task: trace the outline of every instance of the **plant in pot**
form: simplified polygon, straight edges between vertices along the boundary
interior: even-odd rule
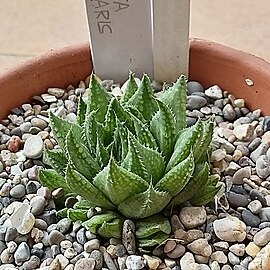
[[[153,93],[148,77],[144,76],[141,83],[137,86],[132,73],[121,98],[117,98],[105,91],[96,77],[92,75],[87,97],[78,98],[77,117],[70,122],[54,113],[58,107],[55,103],[36,96],[32,105],[27,103],[13,111],[1,124],[1,141],[9,136],[11,141],[1,142],[0,181],[1,203],[3,207],[1,211],[1,261],[5,267],[22,267],[36,269],[43,267],[53,269],[78,269],[83,264],[85,268],[130,269],[189,269],[193,267],[231,269],[235,267],[247,269],[268,269],[269,259],[268,228],[263,227],[267,222],[268,176],[261,174],[267,156],[267,152],[258,152],[266,149],[269,127],[267,117],[261,118],[258,111],[251,112],[243,105],[243,101],[235,98],[217,87],[208,88],[215,83],[239,97],[245,97],[248,106],[253,109],[260,107],[267,114],[267,105],[261,97],[268,85],[269,64],[252,56],[209,42],[195,40],[191,42],[191,64],[190,79],[201,81],[204,85],[196,96],[183,76],[171,87],[164,87],[164,91],[156,97]],[[11,109],[26,101],[31,96],[39,94],[52,85],[63,88],[85,77],[91,68],[89,64],[89,44],[57,53],[49,53],[51,57],[36,59],[33,66],[24,66],[0,78],[0,98],[6,103],[1,103],[0,111],[1,119]],[[44,144],[49,137],[53,142],[44,154],[45,165],[39,157],[19,161],[26,148],[28,138],[41,136]],[[217,192],[216,182],[219,178],[226,190],[229,208],[214,208],[211,203],[204,207],[190,207],[188,201],[196,205],[206,204]],[[67,95],[63,89],[53,91],[63,93],[56,103],[65,106],[75,99],[73,94],[82,91],[83,82],[77,89],[68,86]],[[41,187],[33,168],[33,163],[44,167],[40,172],[40,181],[53,190],[54,202],[50,199],[48,189]],[[207,100],[201,108],[191,109],[190,100],[200,96],[197,100]],[[35,125],[37,118],[47,121],[45,130],[40,132]],[[11,149],[12,136],[21,137],[16,151]],[[14,217],[27,223],[27,232],[18,227]],[[185,129],[185,121],[201,117],[209,120],[199,120]],[[31,132],[21,126],[22,117],[33,126]],[[45,212],[37,212],[37,205],[46,199]],[[60,220],[55,220],[54,201],[58,206]],[[9,91],[11,87],[16,93],[14,101],[10,99]],[[23,170],[21,178],[13,174],[18,167]],[[217,112],[215,119],[221,121],[215,124],[211,115],[212,109]],[[209,168],[220,175],[217,179],[209,174]],[[236,114],[229,120],[228,108]],[[223,95],[221,99],[214,96],[216,90]],[[11,233],[15,226],[16,232],[14,240]],[[139,249],[134,250],[135,236]],[[30,187],[40,188],[35,192],[31,191]],[[24,207],[29,212],[26,220]],[[186,86],[188,90],[188,96],[186,101]],[[213,148],[209,146],[211,138]],[[49,133],[52,128],[53,138]],[[70,220],[75,221],[71,227]],[[122,242],[116,239],[122,237]]]
[[[159,98],[155,98],[151,83],[147,75],[143,76],[140,86],[137,85],[133,74],[130,75],[125,91],[120,100],[113,97],[103,88],[94,75],[91,76],[87,101],[79,100],[76,124],[62,119],[51,113],[50,118],[51,127],[55,137],[60,145],[60,149],[46,150],[45,158],[54,169],[41,170],[39,175],[41,183],[52,190],[62,188],[66,196],[73,193],[80,196],[72,209],[63,209],[60,214],[69,218],[74,221],[79,220],[83,221],[83,225],[93,233],[109,238],[113,237],[121,239],[122,225],[125,218],[136,220],[136,237],[140,247],[148,247],[160,244],[169,237],[171,230],[169,220],[160,214],[163,209],[177,207],[188,200],[195,205],[204,205],[213,199],[219,189],[216,185],[218,178],[209,175],[209,147],[212,137],[214,123],[212,118],[206,121],[198,120],[194,126],[186,128],[186,79],[183,75],[172,87],[167,87]],[[99,207],[103,210],[89,219],[87,213],[90,207]]]

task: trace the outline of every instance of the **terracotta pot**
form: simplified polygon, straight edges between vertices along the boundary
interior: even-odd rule
[[[251,55],[222,45],[207,41],[196,39],[192,39],[190,43],[190,79],[199,81],[206,87],[217,84],[223,89],[229,91],[237,97],[245,99],[250,109],[261,108],[264,114],[270,114],[270,64],[259,58]],[[38,58],[26,62],[0,74],[0,120],[8,114],[9,110],[20,105],[31,97],[46,91],[47,87],[65,87],[71,84],[75,84],[86,77],[92,71],[92,64],[88,42],[86,43],[51,51]]]

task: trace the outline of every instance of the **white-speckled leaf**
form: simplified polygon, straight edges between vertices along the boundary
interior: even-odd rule
[[[92,179],[100,169],[100,167],[98,163],[92,156],[90,152],[86,146],[80,141],[80,138],[78,138],[74,135],[73,130],[74,129],[71,129],[68,134],[66,140],[66,147],[69,159],[73,166],[82,174],[91,181]]]
[[[39,170],[39,180],[41,183],[43,185],[47,187],[52,191],[58,188],[62,188],[65,193],[66,194],[71,193],[71,190],[67,185],[64,178],[54,170],[50,169]]]
[[[96,122],[102,123],[104,122],[105,116],[110,99],[111,98],[107,91],[103,88],[99,82],[94,74],[92,74],[90,79],[90,83],[89,87],[87,105],[87,114],[88,114],[93,111],[96,111],[95,118]]]
[[[77,114],[76,121],[78,125],[83,126],[84,120],[85,122],[85,117],[87,108],[87,104],[83,101],[82,97],[79,97],[78,103]]]
[[[149,79],[147,75],[143,75],[142,81],[138,89],[133,96],[129,99],[128,104],[129,105],[133,106],[139,110],[142,114],[146,120],[150,121],[152,118],[154,114],[158,109],[158,106],[156,101],[153,95],[153,91],[150,80]]]
[[[189,200],[191,198],[200,191],[204,187],[208,180],[209,174],[209,167],[206,161],[204,164],[200,164],[196,165],[196,167],[192,177],[190,180],[181,192],[174,197],[170,203],[173,207],[178,206],[182,203]]]
[[[148,185],[147,182],[137,175],[128,171],[120,166],[118,166],[113,158],[111,158],[109,164],[94,178],[93,183],[97,188],[101,191],[116,205],[120,204],[124,200],[133,195],[141,192],[147,189]]]
[[[186,158],[189,154],[191,150],[191,149],[195,149],[197,144],[199,141],[202,133],[203,127],[202,121],[199,119],[195,125],[189,128],[187,128],[181,132],[175,144],[173,153],[167,165],[166,172],[170,170],[180,162]]]
[[[181,130],[185,128],[186,126],[186,109],[187,87],[187,81],[186,76],[182,75],[173,86],[168,89],[159,97],[161,101],[162,101],[168,106],[171,108],[175,116],[176,124],[175,128],[176,130],[176,134]]]
[[[100,191],[81,174],[78,172],[72,169],[70,165],[69,167],[68,165],[65,179],[68,186],[74,193],[81,196],[88,201],[96,206],[103,207],[106,209],[113,209],[116,207],[103,195],[104,194]]]
[[[173,197],[177,195],[186,185],[191,177],[193,173],[195,165],[192,151],[191,151],[188,157],[182,161],[174,167],[168,172],[165,175],[156,185],[155,188],[162,191],[167,191]]]
[[[136,194],[130,197],[125,200],[118,206],[118,210],[125,216],[129,218],[143,218],[148,217],[160,212],[161,211],[165,208],[171,199],[172,198],[168,192],[162,192],[157,190],[153,188],[152,184],[150,184],[148,189],[145,191],[141,193]]]
[[[62,149],[56,149],[48,150],[50,149],[45,149],[44,155],[44,159],[45,163],[47,163],[55,170],[63,176],[64,176],[66,168],[68,161],[64,152]]]
[[[158,111],[155,115],[151,121],[150,125],[150,129],[157,142],[159,146],[159,148],[165,157],[167,161],[170,157],[172,153],[175,141],[175,119],[172,112],[171,111],[167,105],[160,101],[158,101],[159,110]]]
[[[128,138],[128,151],[126,156],[122,162],[120,166],[131,172],[138,175],[139,176],[144,179],[149,179],[149,176],[145,166],[138,150],[137,145],[132,137],[132,135],[129,131]]]
[[[138,86],[134,78],[134,73],[130,72],[129,74],[129,78],[128,81],[127,86],[120,100],[121,103],[125,103],[128,102],[128,101],[134,94],[137,90],[138,88]]]
[[[49,114],[50,124],[54,137],[57,141],[61,148],[64,148],[65,146],[66,137],[69,131],[72,127],[73,126],[75,126],[75,124],[70,122],[67,120],[59,117],[54,114],[55,113],[50,112]]]

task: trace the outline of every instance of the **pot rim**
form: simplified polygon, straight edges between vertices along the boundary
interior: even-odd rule
[[[247,100],[252,99],[252,102],[246,102],[252,109],[261,107],[263,112],[270,112],[265,100],[260,97],[265,94],[270,101],[270,64],[261,58],[255,56],[214,42],[195,38],[190,39],[190,40],[190,66],[189,79],[198,81],[202,83],[204,87],[208,87],[214,84],[218,84],[223,90],[228,90],[238,97],[242,97]],[[9,110],[28,100],[34,95],[44,92],[50,87],[66,87],[71,84],[75,85],[77,83],[88,76],[92,70],[92,63],[89,42],[78,44],[53,50],[8,69],[0,73],[0,103],[1,107],[0,114],[0,119],[4,118]],[[248,86],[245,80],[248,79],[252,80],[254,85]]]

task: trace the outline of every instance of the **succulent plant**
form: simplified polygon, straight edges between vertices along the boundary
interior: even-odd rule
[[[205,121],[199,120],[191,127],[186,127],[186,77],[182,75],[172,87],[167,87],[157,99],[154,95],[149,77],[145,74],[139,86],[135,82],[134,76],[131,72],[125,91],[120,99],[111,96],[101,85],[95,75],[91,76],[87,100],[79,99],[76,122],[71,122],[50,112],[50,125],[59,147],[45,152],[45,159],[52,168],[41,170],[39,176],[41,183],[53,190],[61,187],[67,197],[74,193],[79,199],[72,208],[61,210],[60,214],[68,217],[72,220],[82,220],[84,226],[92,232],[97,233],[105,237],[121,237],[121,227],[125,218],[131,219],[136,222],[136,235],[140,246],[152,246],[162,242],[167,238],[171,230],[169,221],[161,213],[164,208],[178,206],[184,202],[189,201],[196,205],[202,205],[212,200],[218,191],[217,180],[209,175],[209,145],[212,139],[213,127],[212,117]],[[87,219],[87,211],[92,207],[100,207],[102,211]]]

